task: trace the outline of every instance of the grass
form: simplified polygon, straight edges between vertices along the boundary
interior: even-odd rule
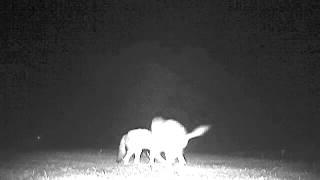
[[[136,179],[213,179],[217,180],[232,179],[262,180],[265,179],[275,180],[290,179],[320,179],[319,169],[311,168],[307,163],[299,162],[293,162],[253,158],[234,157],[228,156],[204,154],[185,154],[189,165],[185,166],[177,166],[167,167],[158,163],[152,166],[146,163],[147,159],[143,156],[141,164],[132,164],[126,165],[115,163],[117,152],[114,150],[104,150],[101,152],[97,150],[84,150],[82,151],[51,151],[15,153],[0,152],[0,179],[38,179],[42,180],[71,179],[123,179],[127,180]]]

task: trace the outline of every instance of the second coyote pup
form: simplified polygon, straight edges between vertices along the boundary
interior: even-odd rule
[[[132,156],[134,155],[134,163],[139,163],[140,161],[140,156],[143,150],[150,150],[150,155],[153,150],[153,143],[154,143],[151,131],[147,129],[143,129],[139,128],[128,131],[128,133],[122,136],[119,147],[118,157],[117,158],[117,162],[123,161],[125,163],[123,164],[128,164],[131,157]],[[155,156],[150,156],[149,159],[149,163],[154,162],[156,156],[157,160],[162,161],[163,161],[163,159],[160,155],[160,153],[156,154],[155,155]]]
[[[184,126],[177,121],[172,119],[165,120],[161,117],[156,117],[152,120],[151,129],[153,142],[155,142],[153,145],[153,150],[149,152],[151,159],[155,155],[161,154],[159,153],[164,151],[166,158],[166,163],[170,164],[175,162],[176,158],[177,158],[180,164],[186,164],[183,154],[183,152],[188,143],[190,139],[201,136],[205,133],[210,129],[210,125],[202,125],[195,128],[192,132],[188,133],[187,132]]]

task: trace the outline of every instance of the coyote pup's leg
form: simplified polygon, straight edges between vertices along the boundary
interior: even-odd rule
[[[179,151],[178,150],[176,157],[177,155],[178,160],[180,165],[186,165],[186,161],[183,155],[183,150]]]
[[[127,152],[127,153],[123,159],[123,163],[125,164],[129,164],[130,157],[135,153],[135,152],[129,149]]]
[[[155,151],[151,150],[150,149],[149,158],[149,164],[154,163],[155,159]]]
[[[134,164],[136,164],[140,163],[140,158],[142,151],[142,149],[139,149],[135,151],[134,154],[135,155]]]
[[[149,158],[149,163],[155,163],[155,159],[156,159],[160,162],[162,163],[165,162],[165,159],[161,156],[160,151],[156,150],[153,149],[153,151],[151,148]]]

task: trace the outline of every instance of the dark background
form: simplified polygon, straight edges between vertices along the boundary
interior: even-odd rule
[[[191,141],[187,149],[191,151],[226,152],[244,150],[277,150],[285,148],[297,151],[319,148],[319,75],[320,39],[319,32],[320,4],[316,1],[289,0],[277,1],[212,1],[136,1],[132,0],[102,1],[71,1],[67,0],[34,2],[34,1],[1,1],[1,10],[4,20],[1,24],[0,77],[0,101],[1,105],[0,130],[1,148],[18,147],[22,148],[39,146],[35,136],[41,136],[40,147],[53,148],[77,148],[81,147],[104,148],[117,148],[121,136],[129,130],[138,127],[149,128],[152,117],[160,115],[166,118],[173,118],[184,124],[189,131],[201,124],[211,124],[212,128],[205,136]]]

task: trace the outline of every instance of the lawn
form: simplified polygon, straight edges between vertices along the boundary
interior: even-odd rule
[[[81,179],[124,179],[128,180],[135,179],[211,179],[219,180],[223,179],[244,179],[248,180],[273,179],[320,179],[319,166],[316,166],[301,162],[285,161],[256,158],[248,158],[232,156],[189,153],[185,154],[188,164],[185,166],[177,166],[167,167],[157,163],[151,166],[147,162],[147,158],[143,156],[140,164],[132,164],[126,165],[115,163],[117,152],[114,150],[106,150],[83,150],[51,151],[23,152],[14,153],[1,151],[0,155],[0,179]]]

